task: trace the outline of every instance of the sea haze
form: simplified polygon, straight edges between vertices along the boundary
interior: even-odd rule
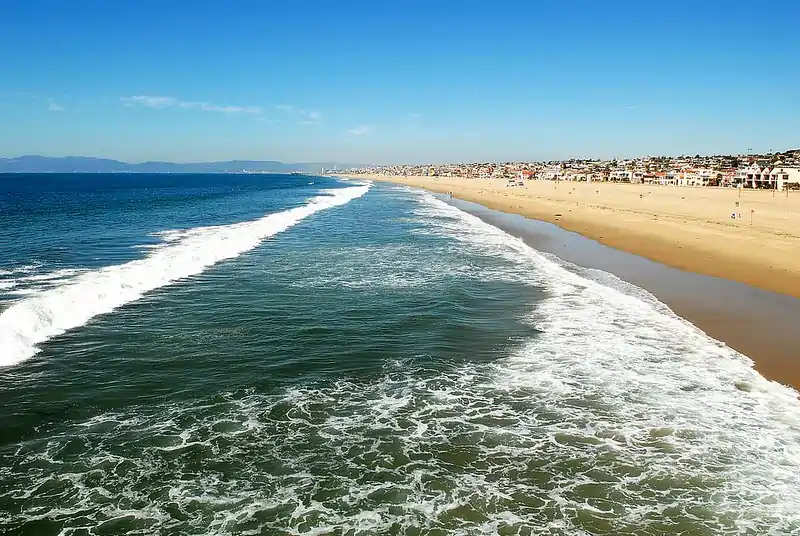
[[[97,175],[0,176],[0,493],[0,532],[14,534],[687,534],[792,534],[800,531],[800,406],[793,391],[758,376],[749,359],[707,336],[645,293],[616,287],[613,278],[584,278],[580,271],[432,195],[407,188],[313,176],[237,175]]]

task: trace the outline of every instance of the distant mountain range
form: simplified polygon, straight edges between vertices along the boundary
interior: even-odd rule
[[[193,163],[179,163],[154,161],[132,164],[110,159],[87,157],[48,157],[33,155],[28,155],[15,158],[0,158],[0,173],[113,173],[117,172],[140,173],[228,173],[248,171],[283,173],[297,172],[308,173],[318,173],[323,169],[346,169],[358,166],[354,164],[343,164],[326,162],[316,163],[285,163],[277,161],[258,161],[240,160]]]

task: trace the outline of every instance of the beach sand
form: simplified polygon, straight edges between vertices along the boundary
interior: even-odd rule
[[[609,246],[679,269],[728,279],[766,290],[800,298],[800,191],[780,192],[715,188],[702,188],[602,183],[527,181],[525,186],[508,187],[505,180],[434,177],[397,177],[358,175],[352,178],[366,178],[409,185],[443,193],[452,192],[453,196],[504,212],[514,213],[555,224],[564,229],[575,232]],[[732,213],[741,214],[741,218],[731,219]]]

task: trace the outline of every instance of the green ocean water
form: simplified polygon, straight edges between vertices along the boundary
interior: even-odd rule
[[[4,534],[643,534],[790,534],[800,532],[800,408],[791,390],[768,382],[752,370],[749,360],[708,337],[638,289],[542,255],[516,239],[426,193],[382,185],[361,186],[322,178],[227,178],[186,177],[140,187],[124,180],[84,191],[27,192],[29,204],[43,196],[74,220],[66,228],[47,224],[52,208],[31,219],[25,200],[0,223],[18,230],[2,250],[0,317],[0,531]]]

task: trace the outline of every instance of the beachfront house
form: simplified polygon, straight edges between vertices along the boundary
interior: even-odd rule
[[[736,186],[735,170],[726,170],[721,174],[720,181],[719,185],[727,187]]]
[[[783,190],[787,188],[792,189],[800,189],[800,167],[787,167],[778,165],[770,171],[770,181],[775,184],[777,190]]]
[[[660,172],[656,175],[658,175],[658,180],[659,184],[664,185],[674,186],[678,183],[675,175],[669,172]]]
[[[632,182],[633,175],[632,171],[617,169],[619,170],[612,170],[609,175],[609,181],[614,182]]]
[[[540,170],[536,175],[537,180],[561,180],[562,176],[562,171],[560,166],[550,166]]]
[[[678,186],[705,186],[701,177],[692,170],[686,171],[681,174],[678,179]]]
[[[555,165],[557,166],[552,166],[546,169],[544,173],[545,173],[545,177],[549,180],[563,180],[563,171],[561,166]]]
[[[491,178],[498,179],[508,178],[508,176],[505,169],[500,167],[498,167],[494,169],[492,173]]]
[[[658,172],[646,173],[643,178],[643,184],[669,185],[675,185],[677,182],[675,175],[664,171],[656,171]]]
[[[683,186],[703,187],[712,184],[716,184],[718,176],[717,172],[711,169],[688,169],[678,175],[677,182],[678,185]]]
[[[666,172],[665,177],[665,184],[674,185],[678,185],[679,181],[683,174],[680,170],[671,170]]]
[[[716,185],[719,181],[721,174],[714,169],[706,168],[700,168],[695,170],[695,173],[698,179],[702,182],[702,186]]]
[[[784,166],[779,164],[772,168],[766,166],[762,168],[756,164],[752,164],[746,167],[736,170],[733,181],[735,185],[741,185],[747,188],[762,189],[775,189],[780,191],[786,188],[797,189],[800,185],[800,167]]]
[[[762,175],[762,168],[756,164],[750,164],[752,165],[737,169],[734,175],[734,185],[750,188],[756,188],[755,184],[761,181]]]

